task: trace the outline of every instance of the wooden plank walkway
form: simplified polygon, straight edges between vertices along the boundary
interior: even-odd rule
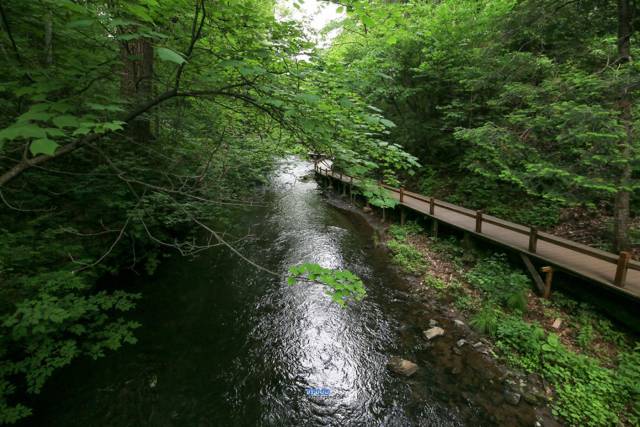
[[[566,272],[588,280],[636,300],[640,300],[640,263],[630,260],[627,252],[618,255],[568,240],[521,225],[412,192],[382,184],[401,205],[442,222],[532,257]],[[329,163],[322,162],[316,165],[316,172],[348,184],[357,184],[357,180],[341,173],[331,171]]]

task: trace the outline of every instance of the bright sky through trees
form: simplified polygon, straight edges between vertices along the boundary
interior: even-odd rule
[[[305,0],[303,3],[289,0],[279,0],[277,13],[280,18],[292,18],[303,23],[305,29],[308,35],[317,42],[319,46],[326,47],[339,33],[339,29],[330,30],[327,34],[321,34],[322,29],[333,20],[345,18],[346,14],[344,11],[340,13],[336,12],[338,5],[326,1],[310,0]],[[295,7],[294,4],[298,4],[299,8]]]

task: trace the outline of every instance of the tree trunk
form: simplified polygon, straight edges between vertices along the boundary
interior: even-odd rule
[[[633,141],[633,134],[632,101],[628,86],[625,82],[622,87],[619,103],[621,122],[625,130],[625,135],[620,144],[620,155],[624,161],[620,176],[619,189],[615,197],[614,212],[614,227],[613,246],[616,251],[628,250],[630,246],[629,232],[630,212],[630,192],[628,187],[631,176],[631,165],[630,160]],[[624,68],[631,60],[631,48],[630,44],[631,34],[631,12],[629,0],[618,0],[618,63]]]
[[[46,66],[51,66],[53,63],[53,19],[51,11],[48,11],[45,18],[45,44],[44,61]]]
[[[123,42],[121,49],[123,66],[123,72],[121,82],[121,94],[135,106],[139,106],[150,100],[152,95],[153,61],[153,48],[148,39],[141,38]],[[130,136],[141,142],[146,142],[152,139],[151,125],[149,117],[143,115],[129,124],[127,128]]]

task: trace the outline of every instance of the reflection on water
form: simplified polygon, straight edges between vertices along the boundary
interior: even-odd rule
[[[35,425],[60,426],[206,426],[264,425],[273,426],[302,425],[458,425],[456,411],[448,409],[430,395],[428,385],[395,378],[384,367],[388,356],[398,350],[400,319],[386,307],[400,295],[395,277],[384,265],[384,255],[372,249],[369,233],[350,216],[326,205],[314,180],[300,180],[312,170],[311,164],[291,159],[283,162],[266,192],[267,206],[239,218],[257,238],[240,249],[250,258],[283,275],[279,278],[268,276],[227,253],[213,251],[192,259],[174,258],[162,265],[156,277],[138,285],[146,295],[135,315],[143,323],[137,343],[96,362],[81,362],[55,376],[36,405]],[[325,267],[350,269],[363,278],[369,295],[363,302],[343,309],[331,301],[318,284],[286,285],[287,267],[302,262],[316,262]],[[308,388],[329,389],[329,396],[307,395]]]

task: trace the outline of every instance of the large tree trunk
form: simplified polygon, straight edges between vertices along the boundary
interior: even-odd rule
[[[623,85],[619,103],[621,122],[625,130],[625,136],[620,145],[620,154],[626,162],[623,164],[619,182],[620,188],[615,198],[614,211],[614,228],[613,245],[616,251],[628,250],[630,246],[629,232],[630,204],[630,193],[628,187],[631,176],[631,167],[630,160],[633,137],[632,101],[627,83]],[[631,11],[629,0],[618,0],[618,61],[622,67],[631,62],[631,49],[630,42],[632,29],[631,24]]]
[[[142,38],[138,38],[127,42],[123,42],[121,49],[123,68],[123,72],[121,82],[121,92],[125,98],[129,100],[134,106],[138,106],[150,101],[152,94],[153,62],[153,48],[148,39]],[[145,142],[152,139],[151,126],[150,119],[144,115],[129,124],[127,128],[130,136],[140,141]]]

